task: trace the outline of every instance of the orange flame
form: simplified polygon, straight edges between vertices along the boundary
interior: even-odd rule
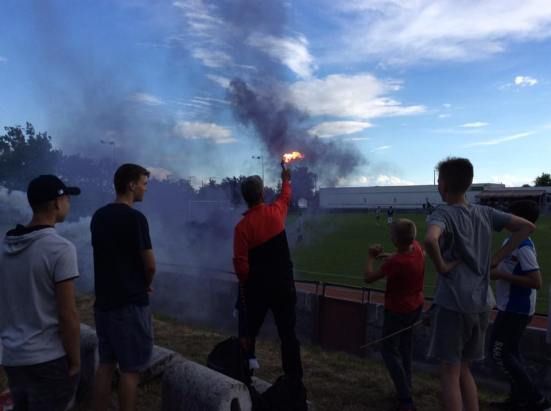
[[[283,162],[287,164],[288,163],[292,161],[300,159],[304,159],[304,155],[302,153],[295,151],[292,152],[283,154],[282,159]]]

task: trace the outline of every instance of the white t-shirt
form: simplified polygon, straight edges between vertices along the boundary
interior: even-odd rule
[[[54,228],[49,227],[27,232],[21,227],[8,233],[4,239],[3,249],[0,254],[0,339],[3,350],[2,364],[8,366],[34,365],[66,356],[60,336],[59,327],[59,319],[55,291],[55,284],[78,277],[76,250],[73,244],[57,234]],[[22,230],[23,234],[19,235],[16,230]]]
[[[535,311],[537,291],[533,289],[516,285],[504,280],[496,280],[496,297],[497,307],[500,311],[504,311],[528,315],[533,315]],[[530,238],[524,241],[508,256],[501,262],[497,269],[513,275],[523,276],[530,272],[539,270],[536,251],[534,244]],[[504,245],[510,240],[506,239]]]

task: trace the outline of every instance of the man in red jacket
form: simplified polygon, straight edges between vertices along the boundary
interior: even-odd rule
[[[243,295],[244,306],[240,313],[240,334],[250,354],[254,353],[254,340],[258,334],[268,310],[272,310],[281,343],[282,366],[286,377],[289,381],[301,386],[303,373],[300,354],[300,345],[295,333],[296,315],[296,293],[293,275],[293,268],[285,230],[285,225],[291,194],[290,170],[284,169],[282,173],[282,187],[280,196],[271,204],[265,204],[263,196],[263,182],[259,176],[248,177],[241,185],[242,194],[249,208],[235,228],[234,239],[234,267],[238,277]]]

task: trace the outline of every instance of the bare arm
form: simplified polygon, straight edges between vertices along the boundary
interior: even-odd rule
[[[508,255],[512,253],[529,235],[535,231],[536,227],[534,224],[523,218],[513,215],[512,214],[511,219],[505,228],[512,233],[510,240],[499,249],[493,256],[492,261],[491,268],[495,268],[498,264],[501,261]]]
[[[150,288],[156,271],[156,263],[154,253],[152,249],[144,249],[146,250],[141,250],[141,254],[144,267],[146,284],[147,287]]]
[[[80,325],[79,314],[76,306],[74,280],[67,280],[56,284],[55,289],[56,301],[58,313],[60,332],[62,343],[68,359],[69,371],[70,376],[76,375],[80,370]]]
[[[386,276],[381,270],[374,270],[374,264],[375,260],[383,253],[383,248],[379,244],[375,244],[369,248],[368,256],[364,273],[364,281],[367,283],[371,283],[376,281]]]
[[[534,289],[540,289],[542,284],[541,272],[538,270],[527,273],[521,276],[519,275],[515,275],[501,271],[497,269],[493,269],[491,272],[491,278],[503,280],[519,286]]]
[[[443,230],[440,226],[434,224],[430,224],[427,229],[424,243],[425,251],[428,255],[432,261],[438,273],[443,274],[450,272],[454,268],[461,262],[457,260],[452,262],[447,262],[443,259],[439,243],[439,239],[442,234]]]

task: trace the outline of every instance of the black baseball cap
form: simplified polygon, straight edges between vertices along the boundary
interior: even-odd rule
[[[27,191],[27,197],[30,205],[38,205],[50,201],[64,195],[79,195],[81,192],[80,188],[76,187],[69,187],[64,184],[61,179],[60,179],[54,175],[41,175],[34,179],[29,183]]]

